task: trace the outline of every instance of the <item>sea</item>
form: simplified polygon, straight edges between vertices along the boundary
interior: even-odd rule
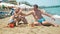
[[[55,15],[59,15],[60,17],[60,7],[55,7],[57,8],[44,8],[47,13]]]

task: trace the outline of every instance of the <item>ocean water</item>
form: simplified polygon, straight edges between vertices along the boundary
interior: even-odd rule
[[[54,15],[59,15],[60,17],[60,7],[56,7],[58,8],[44,8],[47,13]]]
[[[58,16],[56,16],[56,18],[55,18],[56,20],[54,21],[50,18],[46,16],[45,18],[47,21],[50,21],[50,22],[55,22],[55,23],[60,24],[60,7],[57,7],[57,8],[55,7],[55,8],[44,8],[46,12],[53,15],[58,15]],[[55,17],[55,16],[54,16]],[[59,16],[59,17],[58,17]]]

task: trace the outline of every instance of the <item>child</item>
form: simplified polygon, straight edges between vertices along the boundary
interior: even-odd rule
[[[20,8],[16,8],[14,13],[11,17],[9,21],[11,22],[8,24],[13,23],[16,27],[16,23],[19,23],[21,20],[25,23],[23,24],[27,24],[27,21],[24,16],[24,12],[23,14]]]

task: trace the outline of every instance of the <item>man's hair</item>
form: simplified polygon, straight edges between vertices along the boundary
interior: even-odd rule
[[[38,8],[38,5],[36,4],[32,6],[36,6],[34,7]]]

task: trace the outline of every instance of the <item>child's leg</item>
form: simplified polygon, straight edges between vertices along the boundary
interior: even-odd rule
[[[16,26],[16,20],[13,19],[15,19],[13,14],[10,18],[9,23],[9,24],[11,23],[15,24],[13,25]]]
[[[15,21],[12,19],[10,19],[8,25],[12,23],[12,25],[13,23],[15,27],[16,25],[16,21]]]
[[[22,17],[22,22],[23,20],[24,24],[28,24],[28,23],[25,17]]]
[[[21,20],[20,18],[18,21],[18,26],[19,25],[22,23],[19,23]]]

